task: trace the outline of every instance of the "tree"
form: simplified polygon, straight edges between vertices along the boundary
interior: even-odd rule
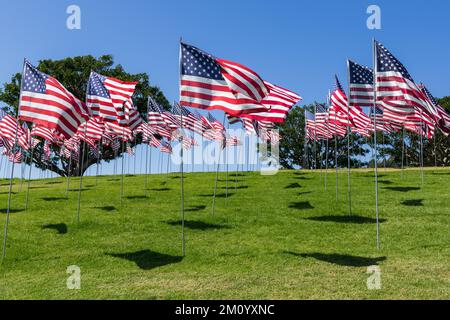
[[[348,158],[347,151],[347,138],[337,137],[337,148],[335,148],[335,140],[334,138],[328,140],[328,149],[326,140],[316,141],[317,142],[309,141],[305,144],[305,122],[304,109],[297,106],[291,110],[286,119],[286,121],[278,126],[282,138],[280,142],[280,165],[284,168],[290,169],[298,167],[307,168],[325,168],[327,165],[327,160],[330,168],[335,166],[335,149],[337,150],[338,167],[347,167]],[[366,139],[356,134],[350,134],[351,141],[350,146],[350,162],[352,167],[360,167],[366,165],[365,156],[369,152],[366,147]],[[314,113],[314,104],[310,105],[306,105],[304,108]]]
[[[106,76],[111,76],[126,81],[134,81],[138,82],[133,98],[134,104],[142,115],[146,115],[147,103],[147,97],[151,96],[165,109],[169,108],[170,104],[162,92],[158,87],[150,85],[149,75],[146,73],[141,73],[133,74],[126,72],[120,64],[115,65],[112,55],[104,55],[97,58],[90,55],[86,56],[70,57],[59,60],[43,60],[39,61],[37,68],[41,71],[54,77],[60,81],[64,86],[76,96],[83,100],[86,95],[87,82],[91,71],[94,71]],[[77,176],[84,173],[89,166],[96,163],[98,159],[89,150],[88,146],[83,142],[80,147],[80,155],[79,159],[72,159],[72,164],[66,159],[59,156],[59,147],[52,144],[53,157],[47,161],[42,160],[43,142],[35,148],[33,155],[33,162],[38,168],[50,170],[62,176],[72,175]],[[4,84],[0,91],[0,101],[6,105],[1,109],[16,117],[20,92],[21,73],[16,73],[12,77],[10,82]],[[116,154],[110,147],[105,148],[100,159],[108,161],[112,160],[121,155],[123,149],[123,145]],[[132,146],[141,143],[141,137],[137,137],[136,141],[131,142]],[[25,153],[25,158],[27,163],[31,162],[29,153]],[[85,159],[81,158],[84,153]]]

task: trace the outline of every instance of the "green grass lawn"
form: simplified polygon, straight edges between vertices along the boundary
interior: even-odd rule
[[[122,206],[120,200],[120,176],[101,176],[96,187],[94,177],[84,178],[81,208],[81,223],[77,224],[78,179],[72,178],[69,198],[65,199],[66,183],[64,179],[35,180],[31,184],[29,210],[24,210],[25,186],[15,182],[6,258],[0,272],[0,298],[5,299],[423,299],[450,299],[450,169],[429,169],[425,171],[425,183],[421,187],[420,172],[415,170],[393,171],[380,169],[380,183],[381,250],[376,249],[376,234],[373,171],[357,170],[352,172],[353,216],[348,217],[347,174],[344,170],[339,173],[339,198],[335,199],[335,175],[333,171],[328,172],[328,191],[324,190],[324,172],[296,171],[283,171],[274,176],[262,176],[258,173],[245,173],[239,177],[236,190],[234,176],[230,172],[229,197],[225,198],[225,173],[220,173],[215,215],[211,215],[214,173],[187,173],[185,181],[186,234],[186,256],[181,258],[180,184],[178,174],[149,176],[148,198],[143,190],[145,176],[125,176],[125,196]],[[367,266],[378,264],[381,269],[382,290],[368,290],[366,283],[368,277]],[[70,264],[81,267],[81,290],[70,290],[66,288],[67,268]],[[0,192],[1,210],[0,236],[2,240],[8,187],[4,179]]]

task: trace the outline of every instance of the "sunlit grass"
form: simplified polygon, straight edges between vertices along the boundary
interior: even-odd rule
[[[352,171],[352,217],[348,213],[347,176],[345,169],[339,172],[338,197],[336,202],[335,172],[283,171],[274,176],[262,176],[257,173],[245,173],[237,177],[230,171],[228,197],[225,197],[225,173],[220,173],[215,214],[212,216],[212,199],[215,173],[188,173],[185,180],[186,256],[181,258],[180,182],[177,174],[150,176],[147,197],[144,188],[144,176],[125,176],[125,197],[120,205],[120,178],[112,176],[100,177],[96,186],[94,177],[84,178],[81,202],[81,223],[77,224],[78,179],[72,178],[68,199],[66,199],[66,179],[37,180],[31,182],[29,210],[25,210],[26,185],[15,181],[6,258],[0,272],[0,299],[228,299],[315,299],[450,298],[450,169],[426,169],[423,187],[418,170],[394,171],[380,168],[380,184],[381,250],[376,249],[376,234],[373,174],[371,170]],[[367,265],[380,265],[382,290],[367,290]],[[66,286],[68,265],[78,265],[81,269],[81,290],[69,290]],[[7,181],[3,180],[0,192],[1,209],[5,210],[7,199]],[[5,214],[1,213],[1,228],[5,220]],[[327,192],[324,184],[327,175]],[[0,234],[3,240],[3,227]]]

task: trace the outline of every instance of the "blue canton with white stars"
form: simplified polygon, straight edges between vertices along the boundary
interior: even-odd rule
[[[23,85],[22,90],[25,91],[46,94],[46,81],[49,76],[41,72],[35,68],[27,61],[25,63],[25,68],[23,78]]]
[[[357,84],[368,84],[372,85],[373,83],[373,73],[372,69],[358,64],[354,62],[349,60],[350,83]]]
[[[340,91],[344,92],[343,88],[340,82],[339,81],[337,76],[335,74],[335,85],[336,89],[340,90]]]
[[[398,72],[405,78],[413,82],[412,78],[404,66],[380,43],[376,42],[377,69],[377,72],[390,72],[388,71]]]
[[[181,43],[181,74],[185,75],[201,77],[216,80],[224,80],[224,79],[221,73],[221,67],[215,60],[212,56],[197,48],[183,43]]]
[[[103,83],[106,79],[106,77],[94,72],[92,72],[89,79],[88,86],[88,93],[89,95],[93,95],[105,98],[110,98],[109,92],[108,91],[103,84]]]
[[[163,111],[161,107],[151,98],[149,98],[148,101],[148,111],[151,112],[155,112],[162,113]]]

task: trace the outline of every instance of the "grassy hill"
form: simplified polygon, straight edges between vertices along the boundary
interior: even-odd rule
[[[0,299],[232,299],[359,299],[450,298],[450,170],[430,169],[425,171],[425,183],[421,187],[419,171],[407,170],[402,176],[400,172],[380,169],[380,186],[381,250],[376,250],[373,171],[356,170],[352,172],[353,216],[348,216],[346,171],[339,172],[339,198],[335,199],[335,176],[333,170],[328,173],[328,192],[324,190],[324,172],[283,171],[274,176],[262,176],[257,173],[245,173],[237,177],[236,190],[234,176],[230,172],[229,195],[225,198],[225,173],[220,173],[216,214],[211,214],[214,173],[188,173],[185,180],[186,230],[186,257],[181,257],[180,187],[178,174],[149,176],[148,197],[143,190],[145,176],[125,176],[125,196],[122,206],[120,202],[120,176],[100,176],[97,186],[93,177],[84,178],[81,208],[81,223],[77,224],[78,179],[72,178],[69,198],[65,198],[66,184],[65,179],[32,180],[29,210],[24,210],[25,184],[15,183],[6,260],[0,270]],[[382,290],[367,290],[368,265],[380,265]],[[66,268],[77,264],[81,269],[81,290],[68,290]],[[1,212],[0,235],[2,240],[7,196],[7,181],[3,181],[0,192]]]

